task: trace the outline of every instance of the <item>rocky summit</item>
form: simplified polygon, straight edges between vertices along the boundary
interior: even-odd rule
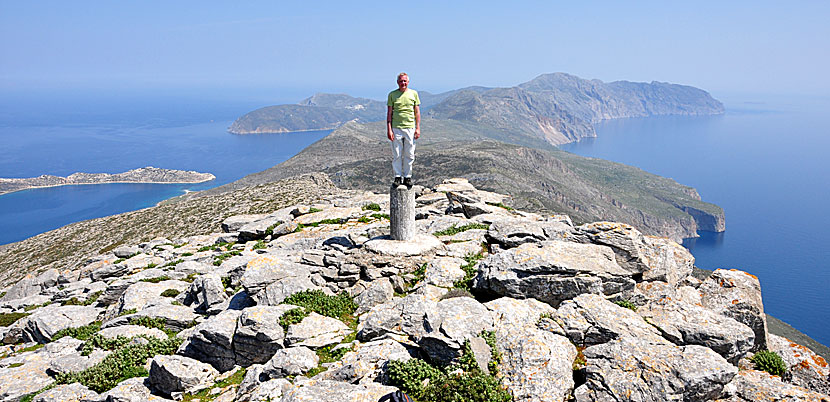
[[[741,270],[717,270],[706,278],[695,274],[693,256],[669,239],[647,236],[627,224],[600,221],[576,226],[568,216],[530,213],[511,208],[510,197],[477,189],[464,179],[449,179],[431,188],[415,186],[418,235],[409,243],[389,240],[388,195],[361,191],[343,191],[321,196],[320,201],[223,219],[222,232],[125,244],[99,255],[87,255],[86,265],[64,271],[50,269],[30,275],[5,288],[0,299],[0,399],[7,401],[375,401],[400,389],[419,401],[830,401],[830,369],[824,359],[803,346],[768,332],[759,279]]]

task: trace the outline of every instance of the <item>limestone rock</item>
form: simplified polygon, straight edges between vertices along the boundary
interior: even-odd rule
[[[280,318],[286,311],[296,308],[296,306],[284,304],[277,306],[256,306],[245,308],[239,316],[236,330],[233,336],[233,349],[236,355],[236,364],[243,366],[248,366],[252,364],[261,364],[267,362],[276,352],[284,347],[285,332],[279,322]]]
[[[91,306],[62,306],[50,305],[39,309],[31,315],[22,319],[20,324],[23,329],[23,337],[24,341],[35,341],[41,343],[46,343],[51,341],[53,335],[59,330],[68,328],[85,326],[96,320],[101,310]]]
[[[114,248],[113,252],[114,255],[119,258],[129,258],[134,255],[138,254],[142,250],[136,245],[131,246],[124,245]]]
[[[169,395],[176,392],[192,393],[211,386],[215,377],[219,374],[214,368],[209,365],[187,357],[175,355],[157,355],[151,360],[149,374],[149,381],[154,388],[165,394]]]
[[[582,351],[587,361],[586,374],[586,383],[574,390],[577,402],[606,400],[625,401],[657,401],[675,400],[698,401],[715,399],[719,397],[725,385],[730,382],[739,370],[709,348],[695,345],[679,347],[669,343],[654,343],[644,339],[625,337],[607,343],[590,347]]]
[[[316,349],[321,347],[338,343],[346,336],[352,332],[344,323],[339,320],[332,318],[323,316],[313,312],[299,323],[289,326],[286,338],[286,343],[292,346],[305,346]]]
[[[282,397],[281,402],[307,402],[330,401],[344,400],[356,402],[373,402],[378,400],[383,396],[397,390],[397,388],[376,383],[359,384],[355,385],[337,381],[325,380],[311,380],[301,384],[285,389]]]
[[[354,315],[359,315],[370,310],[374,306],[388,302],[392,300],[394,292],[393,286],[388,278],[383,278],[370,282],[367,288],[356,297],[355,301],[358,307]]]
[[[515,299],[507,297],[503,297],[483,304],[492,312],[494,323],[494,327],[497,337],[502,338],[507,337],[509,332],[518,329],[531,328],[535,327],[543,315],[552,316],[556,315],[556,309],[547,304],[534,299]]]
[[[513,327],[497,336],[497,346],[502,356],[502,362],[499,367],[504,383],[512,392],[516,402],[525,401],[566,401],[573,391],[574,385],[572,363],[577,355],[576,347],[566,338],[549,332],[531,328]]]
[[[452,257],[437,257],[430,261],[427,265],[424,279],[426,283],[443,287],[452,287],[455,282],[464,278],[465,274],[461,266],[467,263],[463,259]]]
[[[830,396],[814,392],[798,386],[784,383],[780,378],[761,371],[749,370],[741,370],[724,389],[722,399],[718,399],[718,402],[745,402],[768,401],[807,402],[823,402],[830,401]]]
[[[280,279],[270,284],[262,291],[256,294],[254,298],[257,304],[275,306],[280,304],[287,298],[296,293],[308,290],[320,289],[312,282],[308,271],[302,271],[298,276],[293,276]]]
[[[156,318],[163,318],[165,322],[165,327],[176,332],[180,331],[193,326],[201,317],[190,308],[183,306],[168,304],[161,304],[146,308],[135,313],[117,317],[103,324],[101,328],[107,328],[124,325],[128,325],[132,319],[141,317]]]
[[[763,306],[760,283],[757,277],[742,271],[734,270],[717,269],[712,274],[698,289],[701,294],[701,302],[703,306],[718,313],[734,319],[750,327],[755,334],[755,343],[751,351],[766,350],[768,334],[766,318]]]
[[[282,378],[278,379],[270,380],[263,383],[256,389],[252,393],[248,400],[251,402],[267,402],[282,401],[283,391],[285,389],[293,388],[293,385],[287,379]],[[240,401],[244,401],[244,399],[240,399]]]
[[[372,239],[364,243],[364,248],[369,251],[376,254],[388,256],[397,256],[402,257],[423,255],[433,253],[443,248],[443,244],[435,236],[423,234],[416,234],[411,240],[405,241],[401,241],[393,240],[387,236]]]
[[[555,306],[564,301],[585,293],[626,296],[634,290],[634,282],[630,273],[620,268],[610,248],[602,246],[555,241],[548,241],[537,244],[526,244],[489,256],[480,262],[478,274],[474,282],[474,288],[494,294],[516,298],[534,298]]]
[[[225,290],[224,284],[219,276],[215,274],[200,275],[192,282],[187,290],[187,295],[184,300],[184,304],[193,308],[198,312],[217,313],[221,311],[221,307],[229,298]]]
[[[830,368],[824,358],[815,354],[809,349],[803,346],[793,342],[786,338],[771,334],[768,340],[769,349],[779,354],[782,358],[787,366],[787,372],[784,376],[784,380],[789,383],[820,393],[830,395]]]
[[[150,306],[169,302],[163,299],[160,295],[167,289],[174,289],[180,292],[185,291],[189,285],[187,282],[172,280],[168,280],[157,283],[145,282],[140,281],[128,286],[120,298],[118,304],[118,313],[128,310],[142,310]]]
[[[663,337],[678,345],[699,345],[708,347],[718,353],[732,363],[736,364],[740,358],[750,350],[754,343],[754,333],[750,328],[728,317],[723,316],[702,307],[672,300],[664,299],[638,308],[637,313],[659,329]]]
[[[235,367],[236,356],[232,345],[238,319],[242,312],[233,310],[226,310],[196,326],[180,347],[177,353],[208,363],[221,372],[227,371]]]
[[[626,308],[621,307],[597,295],[589,294],[583,294],[573,299],[562,303],[556,313],[556,318],[561,324],[568,337],[577,345],[586,346],[601,344],[622,337],[633,337],[657,343],[668,343],[660,335],[658,331],[634,312]]]
[[[398,342],[390,339],[376,341],[358,344],[355,350],[346,353],[341,359],[330,366],[328,370],[313,378],[333,380],[351,383],[366,383],[378,381],[382,379],[389,361],[405,361],[411,358],[407,349]]]
[[[319,358],[315,352],[308,348],[301,346],[278,350],[269,361],[268,360],[263,369],[262,373],[273,379],[300,375],[318,366]]]
[[[222,222],[221,227],[224,232],[229,233],[234,232],[238,232],[244,225],[263,219],[268,215],[262,214],[249,214],[247,215],[235,215],[227,218]]]
[[[263,290],[269,285],[282,279],[292,277],[303,276],[307,277],[311,275],[307,267],[294,263],[279,255],[265,255],[249,261],[240,281],[250,296],[254,296],[259,292]]]
[[[74,383],[72,384],[66,384],[57,386],[38,395],[33,400],[33,402],[96,402],[101,400],[97,393],[78,383]]]
[[[109,402],[136,402],[140,401],[155,402],[171,401],[171,400],[151,394],[150,385],[147,377],[139,377],[125,380],[112,389],[100,395],[102,401]]]
[[[483,331],[493,330],[493,319],[486,307],[472,298],[464,297],[459,297],[439,301],[434,310],[427,310],[424,325],[426,332],[417,342],[432,361],[442,364],[450,363],[461,356],[461,351],[465,341],[478,335]]]
[[[124,325],[103,329],[97,333],[100,335],[109,339],[114,339],[120,336],[123,337],[130,338],[138,336],[146,336],[161,339],[167,339],[168,337],[164,332],[156,328],[149,328],[144,326],[134,325]]]

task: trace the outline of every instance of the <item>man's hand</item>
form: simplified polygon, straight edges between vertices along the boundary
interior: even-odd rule
[[[414,135],[414,139],[419,139],[420,135],[420,127],[416,127],[415,130]]]
[[[390,128],[388,128],[387,131],[387,137],[390,141],[394,141],[395,137],[395,136],[392,129]]]

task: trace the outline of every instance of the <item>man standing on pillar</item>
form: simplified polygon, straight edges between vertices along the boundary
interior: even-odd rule
[[[406,73],[400,73],[397,77],[398,89],[389,93],[387,103],[387,137],[392,142],[393,156],[393,168],[395,175],[393,183],[394,186],[403,184],[410,188],[412,187],[412,167],[414,160],[415,142],[420,136],[420,112],[419,108],[420,102],[418,94],[415,90],[408,88],[409,78]]]

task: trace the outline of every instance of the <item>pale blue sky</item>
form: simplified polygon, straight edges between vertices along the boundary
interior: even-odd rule
[[[696,86],[714,92],[780,93],[830,95],[830,1],[711,1],[683,2],[659,1],[556,2],[548,1],[479,2],[437,1],[404,2],[158,1],[64,1],[0,0],[0,91],[67,89],[118,90],[138,88],[177,91],[232,89],[238,92],[282,90],[308,94],[319,91],[341,92],[378,98],[393,85],[396,72],[409,71],[413,88],[437,92],[471,85],[512,86],[546,72],[560,71],[598,80],[665,81]]]

